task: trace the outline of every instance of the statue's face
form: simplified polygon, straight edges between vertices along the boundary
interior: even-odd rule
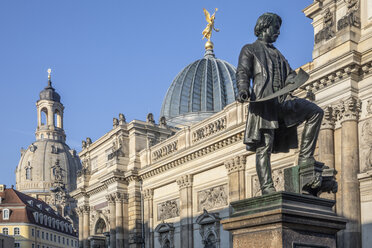
[[[274,43],[277,39],[280,34],[280,24],[278,20],[276,20],[271,23],[271,24],[264,32],[263,30],[262,36],[262,40],[268,43]]]

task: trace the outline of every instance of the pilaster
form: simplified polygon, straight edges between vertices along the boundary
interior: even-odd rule
[[[110,235],[110,248],[116,248],[116,213],[115,198],[113,194],[108,194],[110,195],[106,195],[106,199],[108,203],[110,214],[109,220],[110,230],[109,229]]]
[[[115,198],[115,209],[116,217],[115,215],[116,221],[116,247],[119,248],[124,247],[124,238],[123,219],[123,204],[124,194],[119,192],[117,192],[114,194]]]
[[[181,240],[181,248],[193,248],[193,224],[192,201],[192,192],[193,176],[189,174],[190,175],[183,175],[177,179],[177,184],[179,185],[180,193],[180,224],[181,230],[180,234]]]
[[[146,189],[143,191],[144,209],[144,215],[145,235],[145,248],[153,248],[154,246],[154,241],[153,213],[153,189]]]
[[[90,207],[88,205],[84,205],[83,208],[83,246],[84,248],[88,248],[90,247],[89,243],[88,238],[90,234],[89,225],[90,227],[89,215],[90,217]]]
[[[229,186],[229,198],[230,202],[245,199],[246,195],[245,182],[245,171],[246,157],[244,154],[228,160],[224,163],[227,170],[228,170]]]

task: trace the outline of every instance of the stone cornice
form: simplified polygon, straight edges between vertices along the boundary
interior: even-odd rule
[[[116,170],[104,175],[103,176],[99,178],[99,181],[107,186],[113,183],[117,182],[121,182],[125,184],[129,183],[128,182],[124,176],[124,172],[119,170]]]
[[[189,174],[188,175],[184,175],[179,177],[176,181],[179,186],[180,190],[181,189],[188,187],[191,187],[193,182],[193,175]]]
[[[226,138],[195,151],[178,158],[172,161],[168,162],[164,164],[161,164],[153,168],[151,167],[145,171],[139,173],[142,180],[156,175],[165,171],[179,166],[187,162],[197,159],[210,153],[223,148],[229,145],[237,143],[242,141],[244,134],[244,130],[236,133]]]

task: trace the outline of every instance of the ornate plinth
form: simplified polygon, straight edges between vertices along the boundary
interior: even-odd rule
[[[283,192],[277,192],[272,194],[257,197],[234,202],[231,203],[232,211],[231,218],[221,221],[224,229],[232,233],[234,248],[243,248],[247,247],[264,248],[279,247],[287,248],[291,247],[304,248],[336,248],[336,233],[346,227],[346,220],[336,215],[332,210],[335,201],[295,193]]]

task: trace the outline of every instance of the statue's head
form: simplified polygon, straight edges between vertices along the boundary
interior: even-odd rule
[[[269,43],[271,43],[275,42],[278,37],[280,33],[280,27],[282,23],[282,21],[281,17],[276,14],[272,13],[265,13],[259,17],[255,26],[254,31],[255,35],[260,39]]]

